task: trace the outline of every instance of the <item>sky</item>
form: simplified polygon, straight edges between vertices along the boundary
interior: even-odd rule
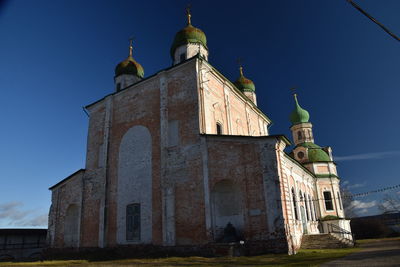
[[[234,80],[239,76],[237,59],[241,57],[245,76],[253,80],[256,87],[258,107],[273,120],[270,134],[284,134],[291,139],[289,115],[294,106],[291,88],[296,86],[300,105],[309,111],[316,143],[321,146],[332,146],[342,183],[355,194],[399,184],[400,132],[399,100],[400,96],[399,54],[400,44],[350,5],[346,0],[326,1],[315,0],[247,1],[196,1],[192,0],[192,24],[205,32],[210,55],[209,62],[228,78]],[[144,68],[146,77],[172,65],[169,52],[175,33],[186,25],[185,8],[189,1],[136,1],[64,0],[8,1],[0,0],[0,109],[1,119],[0,144],[0,227],[46,227],[51,194],[48,188],[85,165],[88,118],[81,108],[114,91],[114,67],[128,55],[128,39],[134,35],[134,57]],[[359,5],[394,32],[400,35],[399,0],[355,0]],[[357,212],[360,216],[380,213],[377,206],[385,194],[379,193],[356,199]],[[388,190],[392,194],[400,194],[394,190]]]

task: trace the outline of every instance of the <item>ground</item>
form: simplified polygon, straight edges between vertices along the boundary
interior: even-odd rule
[[[159,266],[165,267],[188,266],[213,266],[217,267],[248,266],[317,266],[322,263],[342,257],[350,253],[358,251],[358,248],[346,248],[344,249],[336,249],[324,250],[320,249],[316,250],[302,250],[297,254],[293,256],[289,256],[285,254],[275,254],[247,257],[221,257],[215,258],[193,257],[180,258],[176,257],[153,259],[132,259],[112,261],[92,262],[80,260],[58,261],[51,261],[23,263],[0,263],[0,267],[8,266],[13,267],[40,266],[63,267],[75,267],[114,266],[123,267],[132,266]]]
[[[350,254],[344,257],[328,263],[322,265],[323,267],[344,266],[400,266],[400,238],[389,238],[387,239],[380,239],[362,240],[359,242],[361,250],[356,253]]]
[[[136,259],[116,260],[91,262],[84,260],[52,261],[34,262],[6,262],[0,263],[0,267],[8,266],[13,267],[41,266],[58,267],[91,267],[98,266],[111,267],[144,266],[148,267],[152,266],[165,267],[188,266],[211,266],[222,267],[245,266],[321,266],[325,267],[336,266],[397,266],[400,261],[400,237],[396,238],[378,239],[362,240],[358,241],[358,246],[354,248],[332,249],[318,249],[302,250],[297,254],[293,256],[289,256],[285,254],[275,254],[247,257],[221,257],[215,258],[193,257],[180,258],[176,257],[153,259]]]

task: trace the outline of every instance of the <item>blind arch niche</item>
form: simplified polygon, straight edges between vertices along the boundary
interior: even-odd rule
[[[151,135],[149,131],[146,127],[138,125],[131,128],[124,134],[119,147],[118,166],[117,219],[117,240],[118,244],[144,243],[149,244],[152,240],[152,144]],[[133,203],[140,204],[140,239],[131,239],[127,238],[127,221],[130,217],[127,217],[127,207]]]

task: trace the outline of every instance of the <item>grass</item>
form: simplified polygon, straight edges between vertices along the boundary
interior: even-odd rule
[[[390,238],[382,238],[370,239],[356,240],[356,244],[358,245],[360,244],[364,244],[371,243],[384,240],[399,240],[400,242],[400,237],[392,237]]]
[[[244,257],[219,257],[215,258],[195,257],[176,257],[153,259],[132,259],[92,262],[85,260],[46,261],[40,262],[6,262],[0,263],[0,267],[6,266],[15,267],[37,266],[62,267],[94,267],[109,266],[113,267],[132,266],[144,266],[169,267],[186,266],[190,267],[199,266],[227,267],[240,266],[318,266],[322,263],[334,260],[360,250],[360,248],[345,248],[341,249],[315,249],[301,250],[295,255],[291,256],[284,254],[270,254],[258,256]]]

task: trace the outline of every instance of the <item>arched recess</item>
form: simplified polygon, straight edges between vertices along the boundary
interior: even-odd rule
[[[244,214],[242,202],[242,196],[240,188],[237,184],[230,180],[223,180],[216,183],[213,188],[211,192],[212,210],[213,228],[214,232],[214,238],[218,241],[223,235],[224,229],[229,222],[236,228],[236,232],[238,236],[242,235],[244,226]]]
[[[151,243],[152,239],[152,145],[151,134],[147,128],[141,125],[130,128],[124,135],[119,146],[118,167],[117,217],[117,240],[118,244],[146,243]]]
[[[78,247],[79,243],[79,206],[76,204],[70,204],[67,209],[66,212],[64,223],[64,246],[67,247]]]

